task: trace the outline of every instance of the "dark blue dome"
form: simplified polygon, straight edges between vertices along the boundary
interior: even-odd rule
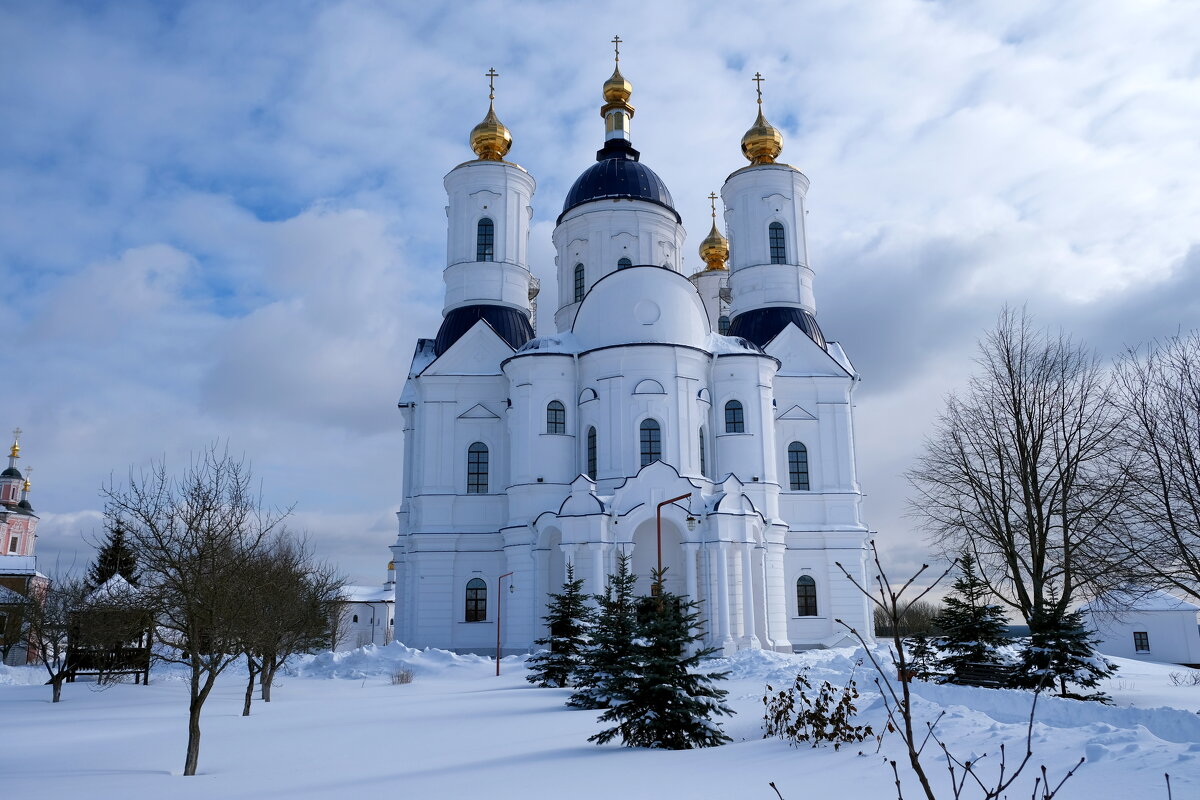
[[[763,348],[789,324],[794,324],[814,341],[821,349],[826,349],[826,341],[815,318],[807,311],[800,308],[786,306],[753,309],[738,315],[730,323],[728,335],[743,338]]]
[[[673,201],[667,187],[655,172],[638,161],[640,154],[627,141],[614,139],[609,141],[597,154],[597,162],[582,173],[568,192],[558,222],[572,209],[590,201],[605,199],[634,199],[654,203],[669,209],[680,223],[681,218],[673,206]]]
[[[491,326],[495,332],[515,350],[520,348],[534,336],[528,315],[508,306],[482,305],[472,305],[456,308],[445,315],[435,340],[435,355],[439,357],[481,319]]]

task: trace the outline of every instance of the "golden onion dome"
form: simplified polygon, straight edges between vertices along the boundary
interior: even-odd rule
[[[712,214],[713,220],[711,229],[708,235],[701,243],[699,247],[699,253],[706,265],[706,270],[727,270],[726,262],[729,255],[729,246],[728,241],[719,231],[716,224],[715,202],[717,195],[713,192],[709,197],[712,207]]]
[[[783,141],[782,133],[768,122],[765,118],[760,107],[755,123],[744,135],[741,140],[741,149],[746,158],[754,165],[774,163],[782,151]]]
[[[619,72],[619,66],[616,66],[612,75],[603,85],[603,96],[606,103],[627,103],[631,96],[632,92],[632,84]]]
[[[512,143],[512,137],[508,128],[500,121],[495,113],[493,104],[489,101],[489,109],[484,119],[472,129],[470,136],[470,146],[480,160],[502,160],[509,150]]]

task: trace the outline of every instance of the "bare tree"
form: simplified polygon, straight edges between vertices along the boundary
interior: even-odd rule
[[[200,742],[200,714],[219,674],[243,653],[240,640],[248,564],[257,556],[267,538],[280,524],[287,512],[265,510],[253,487],[249,465],[214,445],[197,454],[180,477],[171,476],[163,460],[142,471],[131,470],[125,487],[111,484],[103,490],[110,525],[121,525],[141,561],[140,588],[152,599],[166,660],[184,664],[190,670],[188,736],[184,775],[196,774]]]
[[[899,633],[905,637],[923,635],[927,636],[933,634],[937,631],[935,620],[942,610],[938,604],[931,601],[919,600],[908,604],[900,621]],[[894,632],[891,627],[891,621],[885,610],[877,606],[873,610],[874,631],[876,635],[890,638]]]
[[[907,476],[916,493],[910,506],[949,557],[970,550],[990,591],[1030,622],[1046,611],[1059,618],[1080,592],[1091,594],[1104,554],[1096,551],[1103,532],[1112,525],[1124,495],[1122,473],[1111,470],[1105,457],[1112,446],[1116,420],[1109,401],[1109,382],[1096,356],[1064,334],[1035,328],[1027,314],[1006,308],[979,346],[978,370],[962,395],[951,395],[921,458]]]
[[[49,677],[48,683],[52,686],[52,703],[61,702],[62,686],[69,673],[68,654],[68,641],[78,613],[85,605],[88,588],[85,580],[72,576],[63,575],[52,581],[47,585],[32,588],[26,608],[27,620],[25,628],[27,650],[38,655],[39,659],[46,669]]]
[[[1117,365],[1114,401],[1120,416],[1119,447],[1114,452],[1117,467],[1125,469],[1130,483],[1129,499],[1121,517],[1122,525],[1114,528],[1108,540],[1113,546],[1117,562],[1131,565],[1137,584],[1174,590],[1200,600],[1200,330],[1189,334],[1150,344],[1144,349],[1130,350]]]

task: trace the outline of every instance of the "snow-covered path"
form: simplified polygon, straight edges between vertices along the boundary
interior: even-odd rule
[[[196,778],[181,778],[187,686],[164,672],[148,687],[121,685],[101,690],[90,684],[67,685],[62,704],[50,705],[48,686],[0,685],[0,780],[5,796],[161,798],[464,797],[479,794],[492,798],[775,798],[767,782],[775,780],[786,798],[889,799],[896,792],[873,742],[843,750],[796,748],[760,739],[761,697],[765,679],[779,684],[801,664],[810,662],[816,679],[844,677],[852,662],[849,650],[802,655],[745,654],[728,663],[734,673],[727,687],[738,716],[724,723],[735,744],[708,750],[669,752],[593,746],[585,740],[597,730],[594,712],[568,710],[562,704],[568,691],[532,688],[516,659],[505,660],[506,675],[494,677],[494,662],[442,653],[419,653],[397,647],[313,659],[281,683],[271,704],[256,703],[251,718],[240,717],[241,676],[231,675],[219,685],[205,710],[200,769]],[[1162,772],[1171,772],[1176,799],[1200,796],[1200,687],[1171,687],[1168,668],[1122,662],[1125,673],[1109,687],[1123,703],[1144,696],[1188,709],[1156,712],[1063,702],[1036,731],[1037,760],[1056,774],[1086,752],[1088,760],[1061,798],[1166,798]],[[948,712],[938,729],[960,753],[992,751],[1001,739],[1019,747],[1026,694],[950,687],[920,687],[924,713]],[[391,685],[388,676],[402,663],[417,672],[413,684]],[[27,679],[20,670],[0,671],[0,684]],[[895,753],[895,737],[885,741],[884,753]],[[867,711],[866,720],[878,723],[878,709]]]

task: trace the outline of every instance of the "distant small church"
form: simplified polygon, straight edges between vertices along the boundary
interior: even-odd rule
[[[0,654],[6,664],[24,664],[30,656],[20,639],[25,598],[38,589],[48,584],[48,578],[37,571],[35,549],[38,519],[29,500],[30,480],[17,467],[20,451],[19,437],[21,432],[18,428],[13,433],[13,442],[10,449],[7,468],[0,473]]]
[[[785,651],[853,643],[837,617],[867,633],[872,629],[867,603],[834,562],[863,580],[868,529],[863,521],[855,457],[852,396],[859,377],[843,349],[819,328],[805,229],[806,176],[779,160],[784,138],[763,116],[760,82],[758,116],[740,143],[748,164],[726,178],[720,197],[728,240],[717,230],[715,196],[711,229],[699,247],[703,268],[687,268],[684,226],[666,185],[632,145],[632,86],[621,73],[618,65],[603,87],[603,146],[566,195],[553,232],[558,282],[552,289],[555,332],[534,333],[536,284],[527,261],[535,178],[507,157],[513,138],[495,112],[494,101],[469,138],[476,157],[446,174],[448,234],[443,320],[435,338],[419,340],[399,404],[404,427],[403,494],[395,545],[395,638],[410,646],[484,652],[497,646],[497,623],[504,653],[526,652],[543,632],[547,595],[561,589],[567,564],[598,594],[621,552],[629,554],[644,594],[661,557],[667,590],[700,601],[706,643],[727,652],[748,647]]]

